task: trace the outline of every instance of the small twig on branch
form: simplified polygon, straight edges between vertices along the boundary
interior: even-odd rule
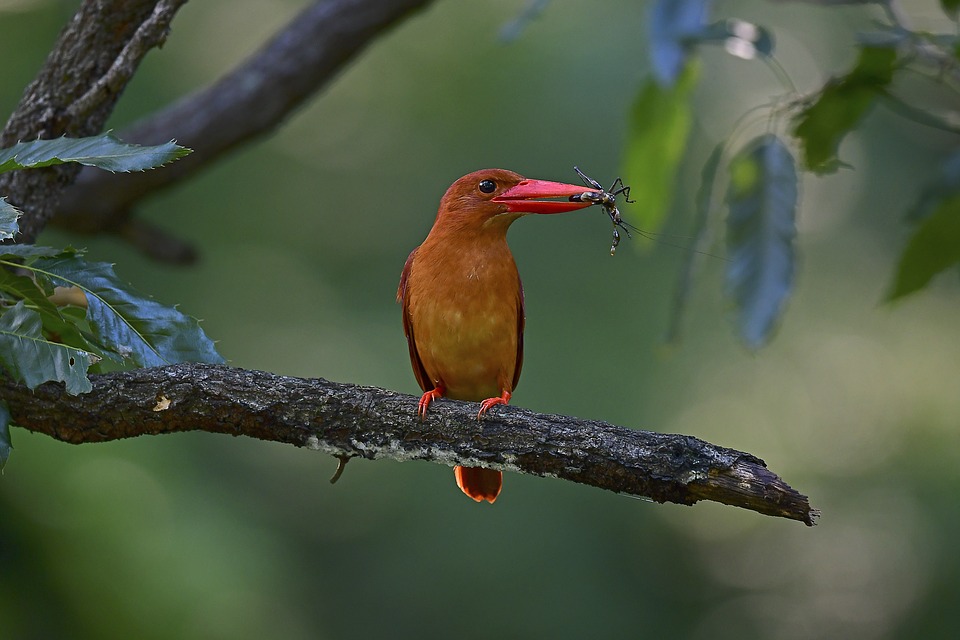
[[[308,5],[261,49],[216,82],[155,113],[119,134],[125,141],[143,144],[159,144],[175,139],[195,152],[162,170],[118,176],[100,171],[82,171],[75,184],[64,195],[55,216],[56,225],[82,233],[116,232],[155,259],[168,261],[191,260],[195,255],[190,248],[170,237],[147,237],[141,232],[131,233],[125,228],[134,223],[133,208],[142,198],[191,176],[232,149],[269,133],[291,113],[335,77],[338,72],[386,30],[432,0],[327,0]]]
[[[336,470],[334,474],[330,479],[330,484],[335,484],[339,480],[343,473],[347,464],[350,460],[351,456],[345,454],[341,454],[335,456],[338,461],[338,465]]]
[[[143,435],[197,430],[246,436],[318,450],[337,457],[429,461],[451,466],[460,464],[558,478],[656,501],[691,505],[701,500],[710,500],[813,525],[819,513],[810,507],[809,500],[786,484],[753,455],[713,445],[693,437],[632,430],[601,422],[537,413],[514,407],[498,407],[477,423],[475,405],[447,400],[433,404],[426,422],[416,419],[416,397],[382,389],[330,382],[322,379],[303,379],[213,365],[185,364],[92,376],[93,392],[80,396],[68,396],[60,384],[47,383],[32,391],[0,377],[0,397],[7,402],[15,425],[70,443],[100,442]]]
[[[107,101],[112,94],[119,94],[136,72],[140,62],[149,50],[161,43],[166,37],[171,19],[177,9],[186,0],[162,0],[157,3],[148,19],[141,23],[132,36],[126,43],[109,68],[85,93],[67,108],[67,117],[78,121],[87,117]]]

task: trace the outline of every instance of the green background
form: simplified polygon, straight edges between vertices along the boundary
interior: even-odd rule
[[[744,111],[784,92],[767,68],[705,48],[691,141],[661,244],[624,240],[615,258],[609,257],[610,226],[600,210],[519,221],[509,236],[527,291],[524,371],[514,405],[697,437],[756,454],[824,513],[817,528],[708,503],[691,507],[654,504],[554,480],[508,475],[496,506],[476,505],[459,494],[450,469],[432,464],[354,461],[336,486],[327,483],[336,462],[314,452],[246,439],[187,434],[75,447],[15,428],[13,454],[0,481],[0,638],[201,638],[482,637],[887,638],[954,637],[960,633],[957,532],[960,527],[960,313],[955,272],[894,307],[880,304],[908,232],[902,216],[955,141],[876,109],[840,152],[855,169],[802,182],[799,225],[800,277],[795,295],[773,344],[752,355],[737,342],[722,289],[723,260],[706,258],[678,347],[663,345],[673,290],[692,218],[692,201],[705,157]],[[649,72],[643,2],[554,2],[517,42],[505,44],[496,35],[524,3],[441,0],[382,38],[274,134],[142,206],[142,216],[196,243],[203,261],[188,269],[151,264],[117,241],[46,232],[40,242],[88,246],[90,259],[117,262],[117,272],[140,289],[197,317],[232,365],[417,392],[394,294],[404,260],[430,229],[440,195],[460,174],[495,165],[547,180],[575,181],[574,163],[605,182],[619,174],[631,102]],[[117,129],[226,72],[296,13],[302,1],[205,0],[186,4],[165,47],[150,54],[110,123]],[[774,29],[778,57],[801,91],[811,92],[855,61],[855,35],[877,15],[858,8],[829,9],[796,3],[724,2],[718,10]],[[77,3],[40,1],[0,2],[0,113],[9,113]],[[934,2],[905,2],[917,28],[952,30]]]

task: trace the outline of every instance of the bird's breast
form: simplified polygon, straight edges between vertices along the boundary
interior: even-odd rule
[[[413,266],[410,307],[411,319],[421,362],[434,383],[442,383],[449,397],[467,400],[480,400],[498,395],[505,389],[511,390],[514,371],[517,364],[521,306],[520,280],[512,256],[508,254],[472,256],[462,254],[459,261],[426,260],[419,264],[423,256],[419,256]]]

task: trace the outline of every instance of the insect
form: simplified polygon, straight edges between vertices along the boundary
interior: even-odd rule
[[[613,183],[609,190],[605,190],[600,183],[588,176],[575,165],[574,169],[584,183],[595,190],[585,192],[581,194],[570,196],[570,200],[582,202],[587,201],[601,206],[609,216],[613,225],[613,235],[610,253],[614,256],[621,237],[618,229],[623,229],[628,237],[632,237],[627,225],[622,219],[616,204],[616,197],[622,193],[627,204],[635,201],[630,199],[630,187],[625,185],[619,177]]]

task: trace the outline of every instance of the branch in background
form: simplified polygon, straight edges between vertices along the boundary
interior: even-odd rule
[[[62,33],[37,76],[27,88],[19,104],[0,135],[0,146],[10,146],[18,141],[67,135],[77,137],[93,135],[101,131],[117,100],[148,50],[165,42],[171,20],[185,0],[85,0]],[[0,176],[0,193],[25,213],[19,221],[19,242],[32,243],[53,214],[63,188],[75,179],[79,168],[73,164],[41,170],[11,172]]]
[[[233,148],[269,133],[388,28],[431,0],[335,0],[315,3],[307,7],[259,51],[217,82],[158,112],[119,134],[123,140],[143,144],[166,142],[172,138],[195,151],[187,158],[160,171],[118,176],[84,169],[76,183],[66,192],[56,213],[56,224],[71,230],[84,233],[116,232],[155,259],[184,263],[195,258],[192,248],[170,236],[165,237],[132,217],[133,207],[145,196],[189,177]]]
[[[558,478],[634,496],[688,505],[707,499],[813,525],[820,513],[810,507],[809,501],[766,468],[763,461],[749,454],[713,445],[693,437],[632,430],[601,422],[537,413],[514,407],[498,407],[477,423],[475,404],[446,400],[432,404],[426,422],[416,419],[417,398],[382,389],[330,382],[322,379],[302,379],[212,365],[185,364],[92,376],[93,392],[69,397],[61,385],[49,383],[32,390],[0,377],[0,397],[7,402],[15,425],[70,443],[101,442],[142,435],[194,431],[240,435],[314,449],[338,457],[429,461],[450,466],[461,464]]]

